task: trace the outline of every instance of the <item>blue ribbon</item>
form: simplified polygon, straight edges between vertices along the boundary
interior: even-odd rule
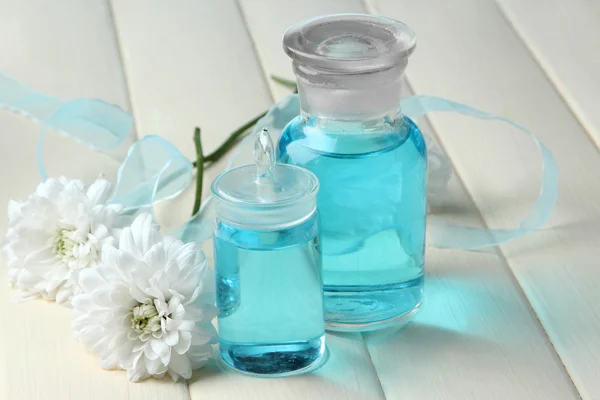
[[[458,248],[470,250],[501,244],[524,235],[544,225],[549,219],[557,200],[558,189],[557,168],[553,155],[547,147],[531,132],[521,125],[509,119],[478,110],[469,106],[441,98],[423,95],[408,97],[402,101],[402,112],[411,119],[434,112],[456,112],[464,115],[482,119],[502,121],[520,130],[532,139],[539,148],[542,156],[542,182],[539,196],[517,229],[484,229],[455,225],[434,216],[429,217],[430,244],[436,247],[445,248]]]
[[[154,204],[177,196],[187,188],[192,183],[193,164],[184,156],[168,141],[158,136],[148,135],[131,146],[125,159],[118,170],[117,181],[114,195],[110,202],[124,205],[127,211],[136,211],[142,209],[151,209]]]
[[[38,169],[42,179],[47,179],[42,154],[44,138],[49,130],[56,130],[96,150],[107,151],[118,147],[128,135],[133,124],[132,116],[117,106],[97,99],[82,99],[66,102],[36,91],[14,79],[0,74],[0,108],[5,108],[22,114],[41,124],[43,128],[38,145]],[[402,100],[402,111],[406,116],[413,118],[437,111],[454,112],[473,117],[503,121],[519,129],[532,138],[541,150],[543,174],[540,196],[517,229],[483,229],[453,225],[435,216],[429,216],[430,243],[435,247],[473,249],[500,244],[523,235],[542,226],[549,219],[557,197],[557,177],[556,164],[550,151],[540,140],[524,127],[508,119],[484,112],[465,105],[440,98],[427,96],[414,96]],[[192,182],[193,166],[171,143],[160,137],[148,135],[133,144],[119,169],[115,192],[111,202],[122,204],[131,212],[152,208],[152,204],[175,197],[185,190]],[[297,95],[291,95],[272,106],[268,113],[256,124],[255,132],[265,127],[275,136],[279,135],[287,123],[299,114],[299,100]],[[200,211],[173,233],[185,241],[204,241],[211,237],[214,212],[210,197],[203,202]],[[229,160],[228,168],[245,158],[250,162],[251,151],[246,151],[253,135],[248,135]],[[340,252],[348,252],[360,245],[365,237]],[[390,227],[374,228],[370,235]]]
[[[0,73],[0,108],[5,108],[21,114],[32,119],[44,127],[38,143],[37,152],[37,163],[40,176],[44,181],[47,177],[43,161],[43,146],[47,131],[56,130],[95,150],[104,151],[109,151],[119,146],[128,135],[133,125],[133,117],[128,113],[117,106],[98,99],[82,99],[66,102],[35,90],[13,78]]]
[[[429,245],[440,248],[455,248],[471,250],[498,245],[519,237],[540,227],[546,223],[550,217],[557,199],[558,188],[557,177],[557,166],[550,150],[531,132],[521,125],[509,119],[485,112],[460,103],[437,97],[419,95],[403,99],[400,112],[412,119],[426,115],[433,112],[455,112],[463,115],[481,119],[502,121],[520,130],[532,139],[541,151],[543,173],[540,194],[527,215],[516,229],[484,229],[452,224],[435,215],[428,215]],[[273,106],[264,118],[259,120],[255,129],[255,133],[266,127],[274,138],[278,137],[286,124],[300,113],[300,105],[298,95],[294,93]],[[385,226],[373,227],[369,233],[340,249],[333,251],[324,250],[326,255],[338,255],[350,253],[361,247],[365,240],[372,236],[389,229],[404,229],[400,226]],[[230,166],[236,163],[238,157],[250,157],[251,151],[242,143],[230,161]],[[247,158],[243,163],[252,163]]]

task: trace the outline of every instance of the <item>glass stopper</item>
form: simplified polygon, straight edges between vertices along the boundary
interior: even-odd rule
[[[267,129],[263,128],[261,132],[257,136],[254,142],[253,154],[256,167],[256,175],[258,183],[271,183],[274,179],[273,173],[276,162],[274,146],[273,142]]]

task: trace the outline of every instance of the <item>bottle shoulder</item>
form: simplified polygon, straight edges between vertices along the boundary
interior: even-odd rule
[[[303,135],[320,133],[329,134],[349,135],[364,134],[407,134],[412,133],[417,136],[422,135],[416,123],[406,116],[393,120],[386,118],[373,122],[351,121],[324,120],[316,118],[306,118],[299,114],[287,124],[281,134],[294,135]]]
[[[282,132],[279,142],[278,148],[281,153],[291,144],[300,144],[304,147],[330,152],[334,148],[341,153],[372,152],[377,152],[383,149],[391,149],[409,143],[425,156],[426,146],[422,133],[414,121],[405,116],[393,121],[389,120],[382,121],[376,124],[363,124],[359,121],[354,123],[337,123],[337,121],[322,121],[308,119],[298,116],[289,122]]]

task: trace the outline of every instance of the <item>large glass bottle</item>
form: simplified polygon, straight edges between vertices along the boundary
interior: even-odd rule
[[[293,60],[301,105],[301,115],[290,122],[284,130],[278,144],[279,162],[301,166],[313,172],[319,179],[321,188],[317,200],[322,220],[323,270],[325,317],[328,329],[346,331],[365,331],[378,329],[408,321],[418,308],[423,296],[426,208],[426,147],[422,136],[415,123],[400,113],[400,92],[403,72],[415,45],[415,35],[408,26],[395,20],[369,15],[348,14],[319,17],[293,26],[284,34],[284,49]]]

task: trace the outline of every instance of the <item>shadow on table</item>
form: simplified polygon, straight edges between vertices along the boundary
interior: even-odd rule
[[[415,322],[411,322],[404,326],[400,327],[393,327],[378,331],[370,332],[366,332],[362,334],[365,341],[368,345],[390,344],[392,345],[399,342],[404,342],[403,345],[407,345],[411,342],[415,342],[418,346],[431,345],[437,345],[450,346],[454,348],[462,342],[468,343],[470,348],[479,341],[484,346],[488,345],[489,341],[485,339],[479,338],[467,332],[463,332],[439,326],[431,325]]]
[[[246,376],[222,366],[219,362],[213,361],[202,369],[195,371],[189,383],[192,392],[196,384],[200,392],[210,393],[218,398],[228,398],[235,395],[244,398],[242,393],[252,394],[261,393],[261,400],[292,398],[343,398],[347,400],[382,400],[384,396],[374,371],[371,365],[368,353],[360,334],[331,334],[327,333],[327,345],[328,351],[327,358],[322,366],[311,372],[306,374],[283,378],[261,378]]]

